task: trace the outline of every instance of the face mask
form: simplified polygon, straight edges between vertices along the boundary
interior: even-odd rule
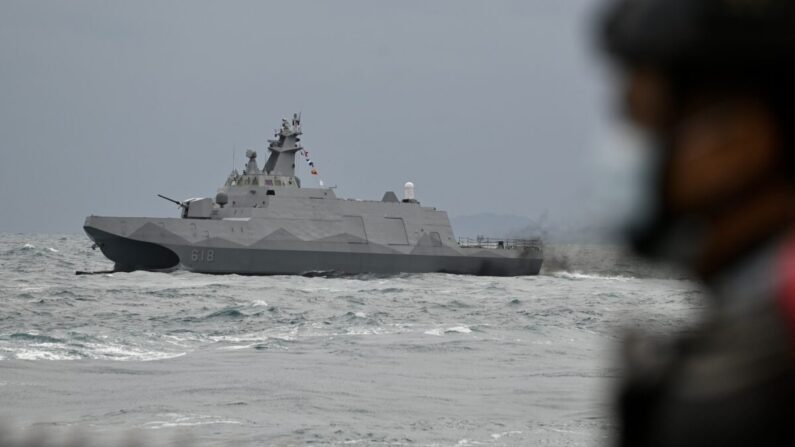
[[[684,216],[672,216],[664,206],[660,176],[664,173],[666,161],[664,155],[671,150],[663,147],[648,134],[627,125],[614,124],[597,145],[600,205],[605,222],[613,235],[629,243],[636,253],[650,259],[688,266],[692,265],[703,242],[703,225],[697,220]]]
[[[656,208],[657,195],[654,190],[656,173],[659,165],[657,152],[653,146],[651,138],[646,134],[622,123],[614,122],[595,141],[596,169],[595,214],[613,236],[621,236],[627,224],[648,220]]]

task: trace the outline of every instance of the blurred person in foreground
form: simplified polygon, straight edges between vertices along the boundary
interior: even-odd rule
[[[620,97],[624,117],[647,136],[651,147],[643,148],[654,161],[647,210],[628,231],[634,250],[647,258],[673,263],[690,271],[707,286],[711,300],[702,322],[671,342],[633,335],[624,342],[625,370],[618,400],[619,446],[795,446],[795,0],[630,0],[610,2],[600,23],[603,45],[622,75]]]

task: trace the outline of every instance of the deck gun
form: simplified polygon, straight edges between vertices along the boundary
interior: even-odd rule
[[[185,201],[179,201],[157,193],[157,196],[175,204],[181,209],[181,218],[202,219],[210,219],[212,215],[214,204],[212,199],[208,198],[192,198]]]

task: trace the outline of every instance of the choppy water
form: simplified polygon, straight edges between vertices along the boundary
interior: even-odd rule
[[[97,436],[130,433],[158,444],[188,433],[194,445],[568,445],[597,445],[610,435],[609,392],[617,374],[611,358],[620,327],[636,326],[663,331],[680,326],[701,306],[701,291],[689,281],[620,276],[562,272],[523,278],[489,278],[437,274],[342,278],[212,276],[180,272],[171,274],[141,272],[75,277],[74,270],[106,270],[112,265],[81,235],[52,236],[0,234],[0,299],[0,417],[12,432],[34,427],[59,430],[77,428]]]

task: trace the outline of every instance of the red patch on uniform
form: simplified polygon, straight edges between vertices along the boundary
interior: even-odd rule
[[[795,339],[795,237],[791,237],[784,245],[779,257],[777,276],[778,280],[777,303],[789,329]]]

